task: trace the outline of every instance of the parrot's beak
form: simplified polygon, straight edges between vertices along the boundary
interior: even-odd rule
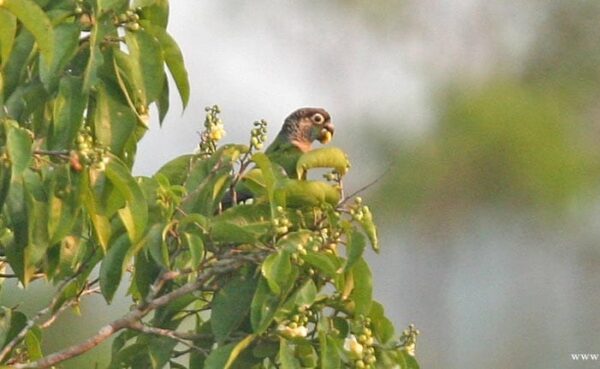
[[[328,123],[324,124],[320,132],[319,137],[318,139],[321,144],[326,144],[330,142],[335,131],[334,126],[332,123],[328,122]]]

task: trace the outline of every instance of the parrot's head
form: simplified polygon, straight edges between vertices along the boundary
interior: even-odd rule
[[[311,148],[312,142],[317,141],[323,144],[327,144],[331,139],[334,133],[334,126],[331,122],[330,116],[328,112],[321,108],[311,108],[307,107],[298,109],[289,115],[285,120],[282,129],[282,133],[285,133],[290,141],[302,151],[307,153]]]

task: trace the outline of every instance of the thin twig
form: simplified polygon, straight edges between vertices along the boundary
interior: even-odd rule
[[[349,200],[376,184],[390,172],[392,167],[390,165],[385,171],[372,181],[360,188],[344,198],[338,205],[339,206],[343,205],[344,204]]]

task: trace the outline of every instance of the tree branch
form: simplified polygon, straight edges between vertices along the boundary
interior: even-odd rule
[[[128,328],[139,331],[143,333],[162,336],[170,338],[190,348],[200,352],[206,356],[208,355],[208,351],[189,342],[188,341],[195,339],[197,335],[184,333],[162,328],[154,327],[144,325],[141,321],[131,322]]]
[[[122,317],[102,327],[97,333],[81,343],[69,347],[61,351],[46,356],[34,362],[27,363],[13,364],[13,368],[18,369],[32,369],[47,368],[74,357],[82,354],[90,350],[106,340],[116,333],[123,329],[129,328],[149,313],[171,302],[180,297],[199,289],[208,281],[215,276],[232,272],[236,270],[249,261],[257,262],[263,259],[267,255],[263,252],[256,252],[252,254],[234,254],[230,258],[217,260],[200,274],[196,280],[188,283],[170,292],[158,297],[154,297],[160,289],[160,287],[152,289],[149,296],[148,301],[137,305],[135,309],[126,314]],[[161,275],[157,281],[161,286],[164,281]]]

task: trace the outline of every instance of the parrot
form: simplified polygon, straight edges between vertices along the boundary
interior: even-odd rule
[[[303,154],[311,150],[313,141],[318,141],[323,144],[328,144],[331,140],[335,130],[328,112],[322,108],[304,107],[296,110],[289,115],[285,120],[280,131],[274,140],[265,150],[265,154],[271,162],[277,165],[284,171],[286,176],[294,179],[296,175],[296,166],[299,159]],[[229,208],[233,202],[242,202],[252,197],[251,191],[244,184],[244,180],[236,185],[234,201],[231,193],[226,194],[221,203],[223,208]],[[250,169],[251,172],[258,169]]]
[[[296,165],[301,155],[312,149],[312,142],[317,141],[323,144],[329,143],[334,133],[334,126],[331,121],[329,113],[325,110],[321,108],[316,108],[307,107],[298,109],[293,112],[286,118],[280,131],[273,142],[266,148],[265,153],[270,160],[282,167],[289,177],[294,177],[296,170]]]

